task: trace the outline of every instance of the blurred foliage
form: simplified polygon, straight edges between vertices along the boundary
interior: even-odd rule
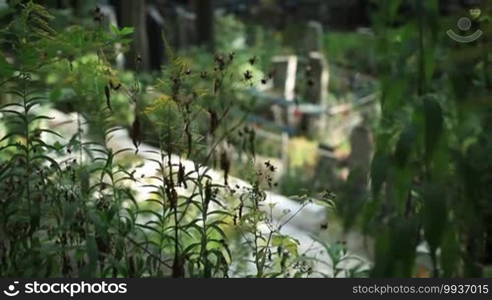
[[[248,164],[252,166],[255,156],[255,129],[243,126],[245,106],[252,99],[235,97],[238,90],[251,87],[261,80],[261,72],[249,55],[224,51],[211,57],[202,65],[199,57],[178,56],[167,48],[169,63],[161,74],[153,76],[119,70],[113,67],[115,58],[130,41],[131,28],[104,27],[98,22],[55,28],[51,24],[55,18],[47,9],[31,1],[11,1],[5,15],[6,25],[0,32],[0,126],[0,266],[0,277],[13,277],[305,277],[313,275],[314,260],[301,251],[297,240],[280,231],[290,220],[274,222],[273,215],[263,208],[267,195],[265,189],[271,186],[272,170],[263,174],[252,169],[248,172],[252,185],[229,185],[227,181],[232,161],[230,153],[221,147],[230,141],[242,146]],[[62,136],[57,132],[58,126],[46,113],[52,106],[76,116],[68,121],[75,128],[71,136]],[[116,150],[111,138],[121,126],[127,127],[133,147]],[[211,167],[218,165],[224,175],[224,183],[214,180]],[[153,172],[136,175],[136,168],[151,164]],[[141,149],[144,142],[159,146],[155,150]],[[142,188],[150,192],[143,200],[137,199]],[[301,209],[313,201],[303,198]],[[187,164],[175,156],[193,159]]]
[[[187,277],[290,277],[329,276],[313,273],[313,259],[300,252],[299,241],[280,232],[286,223],[274,223],[271,215],[262,207],[276,169],[267,164],[266,171],[255,170],[256,151],[275,152],[268,143],[258,145],[254,128],[243,124],[255,101],[243,91],[265,83],[272,55],[293,52],[281,42],[290,37],[242,23],[231,15],[218,18],[217,53],[210,54],[196,48],[177,54],[167,47],[168,64],[160,74],[140,74],[114,68],[116,56],[127,48],[133,29],[109,27],[84,19],[78,26],[63,11],[54,14],[31,1],[10,1],[2,16],[0,67],[1,114],[0,129],[0,275],[12,277],[77,276],[100,277],[141,277],[158,276]],[[374,241],[374,266],[369,272],[358,264],[350,270],[340,266],[352,259],[342,242],[325,246],[334,276],[410,277],[422,273],[417,261],[423,256],[429,257],[432,277],[469,277],[490,276],[492,228],[492,173],[491,40],[490,4],[484,3],[479,16],[474,16],[473,25],[485,32],[481,38],[470,44],[460,44],[445,35],[456,20],[439,16],[437,0],[378,0],[371,34],[329,32],[324,45],[332,63],[377,75],[382,117],[376,129],[376,152],[373,158],[368,189],[364,172],[352,172],[336,198],[329,192],[320,197],[332,209],[335,203],[346,230],[360,230]],[[303,140],[295,140],[298,151],[289,152],[292,169],[280,183],[280,189],[287,193],[302,193],[298,198],[302,208],[313,202],[312,194],[324,191],[319,181],[332,181],[330,173],[315,179],[320,163],[311,154],[316,146]],[[53,107],[77,115],[75,135],[63,137],[47,125],[50,118],[42,113]],[[150,161],[156,166],[155,173],[136,178],[133,167],[147,163],[136,156],[143,142],[158,146]],[[109,146],[108,139],[118,125],[127,128],[134,148],[115,151]],[[241,173],[252,185],[235,187],[226,182],[231,169]],[[135,185],[151,189],[151,194],[144,202],[137,202]],[[212,180],[211,167],[222,169],[224,184]],[[173,155],[194,160],[192,168],[172,159]],[[89,125],[91,142],[85,141],[84,125]],[[241,158],[236,160],[227,146],[233,146]],[[56,142],[47,142],[46,136],[57,137]],[[335,84],[343,92],[344,82]]]
[[[365,73],[373,74],[376,70],[376,63],[374,59],[373,47],[377,40],[372,32],[344,32],[330,31],[324,35],[324,48],[330,63],[339,65],[354,70]],[[361,49],[365,49],[365,51],[361,51]]]
[[[471,44],[461,44],[449,38],[445,31],[452,26],[447,19],[439,16],[438,1],[377,1],[378,10],[373,17],[373,28],[376,39],[376,55],[381,95],[382,118],[377,132],[376,143],[377,148],[372,164],[370,193],[340,195],[339,205],[346,218],[353,220],[355,210],[343,208],[359,202],[356,214],[364,232],[375,239],[375,262],[372,277],[408,277],[416,273],[416,249],[418,245],[426,246],[431,262],[432,276],[451,277],[455,276],[478,277],[485,275],[483,265],[490,262],[490,245],[486,245],[491,238],[491,171],[490,132],[491,108],[490,103],[491,81],[490,74],[491,44],[490,3],[483,3],[481,17],[472,21],[484,31],[484,36]],[[403,13],[402,5],[411,8]]]

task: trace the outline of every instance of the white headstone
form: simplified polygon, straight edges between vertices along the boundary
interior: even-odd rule
[[[275,71],[273,79],[273,86],[274,92],[281,96],[284,99],[288,101],[294,101],[295,97],[296,75],[297,71],[298,59],[296,55],[290,55],[288,56],[277,56],[272,59],[273,67]],[[280,126],[284,126],[291,123],[289,111],[289,107],[274,105],[272,109],[276,123]]]
[[[296,74],[297,70],[298,58],[294,54],[289,56],[277,56],[272,59],[273,64],[275,71],[275,75],[273,79],[274,89],[281,94],[282,97],[289,101],[293,101],[295,97]]]

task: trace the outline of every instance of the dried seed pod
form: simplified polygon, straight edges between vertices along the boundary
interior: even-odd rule
[[[214,135],[215,132],[219,125],[219,121],[217,113],[213,110],[210,109],[209,111],[210,117],[210,134],[213,135]]]
[[[190,124],[187,122],[185,126],[185,133],[187,141],[187,156],[190,157],[193,149],[193,145],[192,134],[190,130]]]
[[[138,153],[138,149],[141,143],[142,139],[141,124],[140,119],[138,115],[136,115],[135,118],[134,122],[133,122],[130,134],[133,144],[134,145],[136,149],[136,153]]]
[[[243,214],[243,203],[242,200],[239,207],[238,216],[239,220],[241,220],[243,215],[242,212]]]
[[[181,187],[182,184],[184,188],[187,189],[187,185],[185,175],[185,168],[180,161],[178,171],[178,183]]]
[[[164,180],[165,190],[166,196],[170,204],[170,206],[172,209],[176,209],[177,207],[177,201],[178,197],[177,193],[169,179],[165,178]]]
[[[110,86],[108,85],[106,85],[104,89],[105,91],[106,100],[106,104],[109,110],[112,111],[111,102]]]
[[[205,211],[208,210],[208,206],[211,200],[213,195],[212,190],[212,183],[211,185],[210,181],[207,181],[205,185],[204,205],[205,205],[204,209]]]
[[[228,176],[230,169],[231,164],[227,154],[225,151],[221,153],[220,160],[220,164],[221,168],[224,172],[224,185],[228,186]]]
[[[171,206],[174,209],[178,208],[177,207],[178,195],[174,187],[172,187],[171,190],[171,200],[170,198]]]

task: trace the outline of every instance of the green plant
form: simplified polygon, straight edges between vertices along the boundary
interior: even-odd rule
[[[311,274],[307,261],[297,250],[298,241],[280,232],[292,217],[274,225],[271,216],[264,212],[265,188],[272,188],[272,176],[256,174],[252,177],[253,186],[236,187],[228,180],[232,161],[225,145],[244,125],[245,116],[241,109],[244,103],[231,96],[239,89],[251,86],[261,78],[251,78],[252,71],[235,68],[236,64],[253,68],[253,63],[238,60],[233,53],[216,55],[210,69],[197,70],[185,59],[177,57],[168,49],[171,63],[162,76],[154,81],[143,83],[139,74],[123,73],[113,68],[111,63],[115,55],[114,43],[127,43],[131,28],[104,28],[98,23],[85,27],[75,25],[57,31],[51,27],[52,14],[43,7],[30,2],[12,2],[9,13],[13,20],[1,31],[0,90],[12,96],[1,98],[1,122],[5,129],[0,141],[0,190],[3,196],[0,203],[0,277],[227,277],[233,274],[258,277],[307,276]],[[53,106],[68,111],[75,111],[75,132],[70,136],[63,136],[48,127],[51,119],[40,112]],[[253,257],[254,272],[237,273],[229,267],[238,259],[234,253]],[[249,128],[239,139],[251,162],[255,156],[255,133]],[[133,147],[119,149],[111,143],[120,126],[129,131]],[[154,173],[136,177],[136,164],[150,164],[156,167]],[[152,189],[146,201],[138,201],[137,197],[142,187]],[[218,181],[211,167],[219,165],[224,183]],[[149,150],[143,143],[152,139],[158,150]],[[56,136],[61,140],[49,142],[48,135]],[[264,225],[269,229],[265,232],[258,228]],[[144,126],[153,128],[150,135]],[[184,159],[193,159],[186,165]],[[89,125],[90,132],[83,131]]]
[[[355,71],[372,74],[376,71],[375,58],[372,52],[373,47],[371,46],[378,40],[371,33],[347,32],[340,32],[335,31],[327,33],[324,37],[324,48],[330,63],[338,65]],[[368,51],[361,51],[361,49],[368,49]]]
[[[447,21],[439,16],[438,1],[378,1],[378,10],[374,18],[374,30],[378,41],[376,50],[379,68],[382,116],[376,139],[377,148],[372,162],[371,189],[369,193],[340,195],[340,205],[350,202],[356,209],[343,209],[346,220],[353,220],[357,215],[364,231],[375,238],[375,265],[371,275],[377,277],[412,276],[415,271],[416,246],[423,243],[428,247],[432,263],[431,274],[435,277],[469,276],[478,277],[483,275],[482,265],[486,262],[487,251],[492,251],[485,243],[490,239],[490,175],[490,152],[490,135],[486,130],[490,115],[490,106],[484,103],[490,93],[490,80],[484,68],[490,64],[490,47],[485,38],[472,45],[458,44],[446,36]],[[490,29],[486,18],[478,20],[485,30]],[[410,10],[404,15],[400,9],[405,3]],[[486,14],[490,12],[490,6],[484,5],[481,10]]]

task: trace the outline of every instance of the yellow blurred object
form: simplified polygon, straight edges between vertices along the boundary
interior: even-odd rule
[[[150,114],[154,112],[171,104],[176,104],[171,101],[171,97],[167,95],[160,95],[160,96],[156,98],[153,102],[153,103],[146,107],[144,111],[146,114]]]
[[[289,144],[288,154],[289,158],[290,166],[294,168],[299,167],[313,167],[317,164],[318,158],[317,150],[319,145],[315,142],[310,141],[304,138],[298,137],[290,139]]]

